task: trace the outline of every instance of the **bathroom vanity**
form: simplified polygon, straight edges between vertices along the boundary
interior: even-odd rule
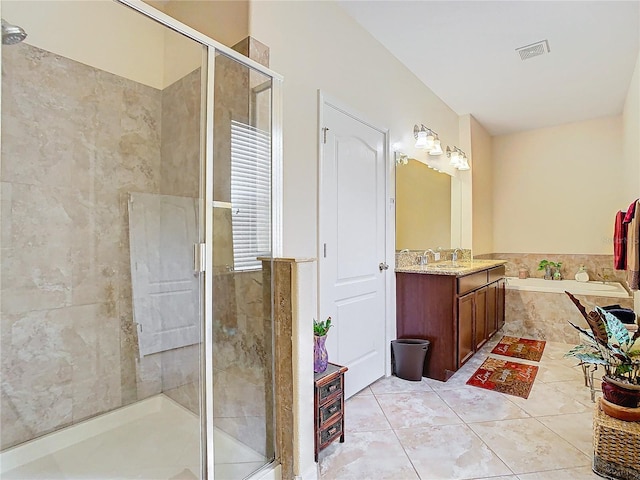
[[[396,310],[397,338],[415,338],[426,339],[431,342],[422,376],[444,381],[450,377],[504,325],[505,273],[504,261],[484,260],[473,260],[461,262],[442,262],[425,265],[413,265],[396,269]]]

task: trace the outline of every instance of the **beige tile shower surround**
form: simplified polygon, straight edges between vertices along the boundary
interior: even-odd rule
[[[446,383],[424,378],[421,382],[411,382],[392,377],[381,379],[346,402],[346,440],[344,444],[334,443],[320,454],[321,480],[360,480],[365,479],[421,480],[471,479],[514,480],[576,480],[601,478],[591,471],[593,405],[583,381],[581,369],[563,355],[572,345],[548,342],[540,363],[517,360],[523,363],[538,364],[540,368],[529,398],[524,399],[465,385],[467,380],[489,354],[501,336],[500,332]]]
[[[3,51],[2,232],[2,364],[1,449],[162,392],[196,413],[199,408],[199,345],[192,346],[139,358],[132,314],[128,239],[127,192],[134,191],[197,197],[199,192],[200,118],[200,68],[160,91],[22,43]],[[233,273],[225,267],[233,262],[230,209],[216,209],[214,297],[229,299],[215,304],[215,425],[243,441],[260,453],[269,454],[265,439],[266,380],[270,378],[270,334],[266,329],[262,271]],[[229,131],[230,119],[248,120],[247,87],[251,81],[248,71],[219,55],[216,64],[216,127],[221,129],[214,146],[218,158],[230,158]],[[225,162],[217,162],[217,182],[214,188],[218,200],[229,201],[229,168]],[[251,38],[239,45],[260,60],[268,59],[268,49]]]

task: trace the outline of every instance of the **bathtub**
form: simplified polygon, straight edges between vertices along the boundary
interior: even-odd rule
[[[627,290],[619,282],[609,282],[605,283],[593,281],[587,282],[580,282],[573,280],[547,280],[540,278],[536,278],[520,279],[516,277],[506,277],[506,288],[514,290],[551,293],[563,293],[567,291],[575,295],[586,295],[602,297],[625,298],[632,298]]]

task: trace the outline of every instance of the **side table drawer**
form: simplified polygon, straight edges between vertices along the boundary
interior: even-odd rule
[[[321,430],[320,435],[320,442],[321,448],[326,444],[331,442],[342,434],[343,426],[343,420],[341,417],[339,420]]]
[[[338,377],[324,385],[319,388],[319,402],[321,403],[330,396],[341,391],[342,389],[342,375],[338,376]]]
[[[320,407],[320,419],[319,417],[320,426],[324,425],[327,421],[337,413],[341,413],[343,409],[342,402],[342,395],[333,401],[324,406]]]

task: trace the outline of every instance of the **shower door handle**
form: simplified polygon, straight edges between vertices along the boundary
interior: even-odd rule
[[[193,268],[194,272],[194,275],[205,272],[206,264],[206,255],[205,244],[201,243],[193,244],[194,262]]]

